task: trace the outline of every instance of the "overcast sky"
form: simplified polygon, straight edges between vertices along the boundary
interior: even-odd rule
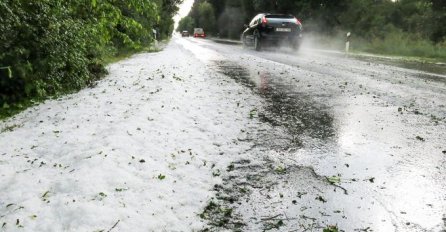
[[[194,2],[194,0],[183,0],[185,1],[181,4],[180,9],[178,13],[174,18],[175,22],[175,29],[178,25],[178,23],[180,19],[186,16],[189,12]]]

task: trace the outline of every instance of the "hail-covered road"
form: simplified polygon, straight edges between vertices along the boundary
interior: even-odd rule
[[[269,230],[284,231],[319,231],[331,225],[345,231],[441,231],[446,229],[446,75],[387,65],[370,60],[358,60],[340,55],[305,49],[297,53],[286,50],[257,52],[252,49],[193,38],[173,38],[164,50],[158,53],[140,54],[109,66],[110,74],[94,87],[57,99],[47,101],[0,123],[0,231],[167,231],[228,230],[255,231]]]

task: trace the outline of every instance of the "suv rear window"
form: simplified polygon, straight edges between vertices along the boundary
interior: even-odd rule
[[[194,31],[194,33],[199,33],[200,34],[204,32],[202,28],[195,28]]]
[[[290,19],[294,19],[294,16],[289,15],[285,15],[271,14],[272,15],[267,15],[264,17],[269,18],[275,18]]]

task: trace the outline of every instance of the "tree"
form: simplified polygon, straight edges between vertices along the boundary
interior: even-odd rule
[[[212,5],[206,1],[203,2],[198,5],[198,11],[199,15],[197,27],[200,27],[204,29],[206,33],[210,34],[214,34],[216,30],[216,21],[215,16],[214,9]]]
[[[439,43],[440,42],[444,42],[445,45],[446,43],[446,1],[442,0],[432,0],[431,3],[432,8],[433,12],[432,19],[433,28],[431,36],[431,39],[435,42]]]
[[[218,20],[218,31],[221,36],[236,39],[240,38],[240,35],[243,30],[243,26],[247,20],[246,14],[243,10],[242,3],[238,0],[228,0],[225,7]]]
[[[42,99],[49,96],[78,90],[92,83],[105,74],[104,59],[118,54],[138,51],[150,45],[154,41],[152,29],[156,28],[162,38],[167,38],[173,31],[173,17],[178,9],[178,5],[183,0],[130,0],[126,1],[94,0],[79,1],[75,0],[41,0],[37,1],[19,0],[1,0],[0,5],[0,110],[6,108],[11,104],[17,103],[27,99]]]
[[[446,0],[401,0],[397,1],[383,0],[302,0],[297,1],[293,0],[196,0],[189,15],[193,18],[196,26],[209,23],[208,27],[212,28],[214,16],[218,23],[216,30],[207,29],[226,37],[237,38],[244,23],[249,22],[257,13],[281,13],[292,14],[302,20],[306,32],[317,32],[321,34],[332,35],[345,30],[351,31],[356,35],[360,35],[367,40],[382,39],[390,34],[403,33],[405,37],[421,40],[429,40],[440,45],[446,38]],[[203,14],[210,11],[209,15]]]
[[[192,33],[195,26],[194,23],[194,19],[192,17],[188,16],[186,16],[179,21],[179,25],[178,26],[177,31],[181,32],[182,31],[189,31],[187,32]]]

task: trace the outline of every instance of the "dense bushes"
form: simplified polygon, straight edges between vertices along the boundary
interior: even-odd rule
[[[77,90],[90,84],[104,74],[104,58],[121,53],[138,51],[152,43],[154,39],[152,28],[158,29],[159,37],[164,38],[168,36],[173,26],[172,18],[178,9],[177,6],[182,0],[130,0],[126,1],[108,0],[40,0],[36,1],[20,0],[1,0],[0,5],[0,110],[27,99],[41,99],[51,95]]]

